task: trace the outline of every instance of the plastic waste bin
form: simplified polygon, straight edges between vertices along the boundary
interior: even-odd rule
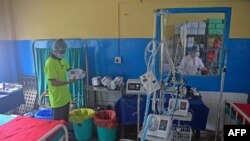
[[[74,133],[77,140],[84,141],[91,139],[93,135],[93,117],[95,113],[96,112],[92,109],[84,108],[80,108],[82,109],[76,109],[70,112],[69,119],[73,124]]]
[[[52,120],[53,119],[52,114],[52,109],[50,108],[40,108],[35,114],[35,118],[43,119],[47,119]]]
[[[97,127],[98,141],[116,141],[117,137],[117,130],[118,126],[116,118],[116,114],[115,111],[111,110],[101,110],[103,111],[96,112],[94,116],[94,123],[96,126]]]

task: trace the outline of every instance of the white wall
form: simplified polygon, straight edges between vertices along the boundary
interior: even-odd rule
[[[209,130],[215,130],[217,118],[218,107],[220,92],[213,92],[203,91],[201,92],[202,96],[202,99],[205,105],[209,108],[209,112],[208,117],[207,124],[206,128]],[[223,118],[225,106],[224,103],[225,101],[238,102],[243,103],[247,103],[247,101],[248,95],[244,93],[236,93],[224,92],[223,95],[221,103],[222,104],[221,108],[220,121],[220,129],[222,129],[224,119]]]

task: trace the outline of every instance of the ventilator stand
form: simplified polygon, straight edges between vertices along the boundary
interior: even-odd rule
[[[86,60],[85,64],[86,70],[85,72],[86,76],[86,93],[85,97],[84,102],[85,107],[90,107],[90,103],[89,100],[90,102],[89,95],[89,72],[88,68],[89,70],[88,63],[88,46],[86,41],[82,42],[84,43],[85,51],[85,62]],[[82,97],[82,102],[83,100],[83,95]],[[84,85],[84,83],[82,84]],[[84,88],[84,86],[82,87]]]
[[[225,55],[225,60],[224,65],[222,71],[221,79],[220,92],[218,107],[217,118],[216,125],[215,140],[216,141],[217,141],[218,135],[218,133],[220,129],[219,130],[220,124],[220,119],[221,107],[223,94],[224,84],[226,70],[227,58],[227,51]]]
[[[137,98],[137,134],[135,135],[139,136],[138,135],[140,131],[140,93],[138,93]],[[137,141],[139,141],[138,137],[137,137]]]

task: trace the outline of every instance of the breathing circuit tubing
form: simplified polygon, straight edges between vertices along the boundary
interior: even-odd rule
[[[159,49],[165,42],[164,39],[162,42],[158,43],[154,40],[150,41],[145,49],[144,55],[146,64],[147,64],[147,71],[152,71],[154,74],[155,70],[155,58]],[[152,92],[154,93],[149,93],[147,95],[146,105],[144,117],[143,124],[143,133],[141,139],[141,141],[144,141],[145,139],[148,126],[148,122],[151,122],[151,118],[153,117],[148,117],[149,105],[150,105],[151,97],[152,94],[154,95],[154,99],[155,98],[156,92]],[[166,51],[168,57],[167,58],[171,64],[172,68],[174,67],[173,61],[169,55],[168,51]],[[152,106],[153,111],[155,110],[154,107],[155,107],[153,103]],[[148,57],[147,56],[148,52],[152,54]],[[155,99],[154,100],[153,98],[153,102],[155,102]],[[174,69],[173,70],[174,72]]]
[[[167,78],[169,78],[170,74],[171,73],[172,73],[174,88],[175,86],[175,72],[176,74],[175,67],[175,62],[180,59],[176,59],[176,53],[174,57],[174,62],[170,55],[168,51],[168,47],[167,42],[165,39],[166,38],[160,37],[162,38],[161,42],[157,42],[155,41],[156,25],[154,25],[154,27],[153,40],[148,43],[146,48],[145,49],[144,53],[144,57],[147,68],[147,72],[151,70],[154,74],[155,72],[155,59],[156,55],[160,48],[165,50],[161,52],[164,52],[166,56],[166,58],[171,68],[171,72],[169,73]],[[148,117],[149,105],[150,105],[151,95],[153,94],[153,98],[152,109],[154,112],[155,110],[156,92],[151,93],[148,93],[147,96],[146,105],[143,123],[143,133],[141,139],[141,141],[144,141],[146,137],[148,125],[151,121],[152,117],[150,114]],[[187,31],[185,29],[185,25],[182,30],[181,37],[181,44],[185,49],[185,40]],[[169,14],[164,12],[160,11],[162,12],[155,13],[155,24],[156,22],[156,15],[159,14],[161,15],[161,23],[163,23],[163,14]],[[173,111],[168,112],[164,110],[163,109],[163,114],[169,114]],[[161,28],[161,31],[165,31],[163,25]],[[177,100],[174,107],[174,110],[177,106]],[[148,58],[148,53],[152,53],[151,54]],[[184,55],[185,55],[185,50],[183,51]],[[165,47],[166,47],[166,49],[162,48]],[[172,93],[171,96],[173,97]],[[161,70],[162,72],[162,67]]]
[[[159,45],[157,49],[156,47],[157,43],[156,42],[154,39],[153,41],[149,42],[149,43],[146,48],[145,51],[144,58],[145,56],[145,61],[147,65],[147,71],[152,71],[154,74],[155,70],[155,57],[159,49]],[[148,126],[147,125],[148,121],[147,123],[147,118],[148,114],[149,108],[151,98],[151,94],[153,93],[148,93],[147,96],[146,102],[146,106],[144,115],[143,126],[144,130],[143,128],[143,133],[141,139],[141,141],[144,141],[146,136],[147,128]],[[151,54],[147,62],[147,52],[153,53]],[[149,48],[152,46],[152,49]],[[150,120],[150,116],[148,119],[149,120]],[[154,94],[156,93],[155,91]]]

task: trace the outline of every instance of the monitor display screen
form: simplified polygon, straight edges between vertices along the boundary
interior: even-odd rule
[[[186,110],[186,102],[180,102],[180,110]]]
[[[129,90],[135,90],[136,87],[135,86],[137,85],[133,84],[129,84],[128,87]]]
[[[159,130],[166,131],[168,123],[168,120],[161,120],[160,123]]]

